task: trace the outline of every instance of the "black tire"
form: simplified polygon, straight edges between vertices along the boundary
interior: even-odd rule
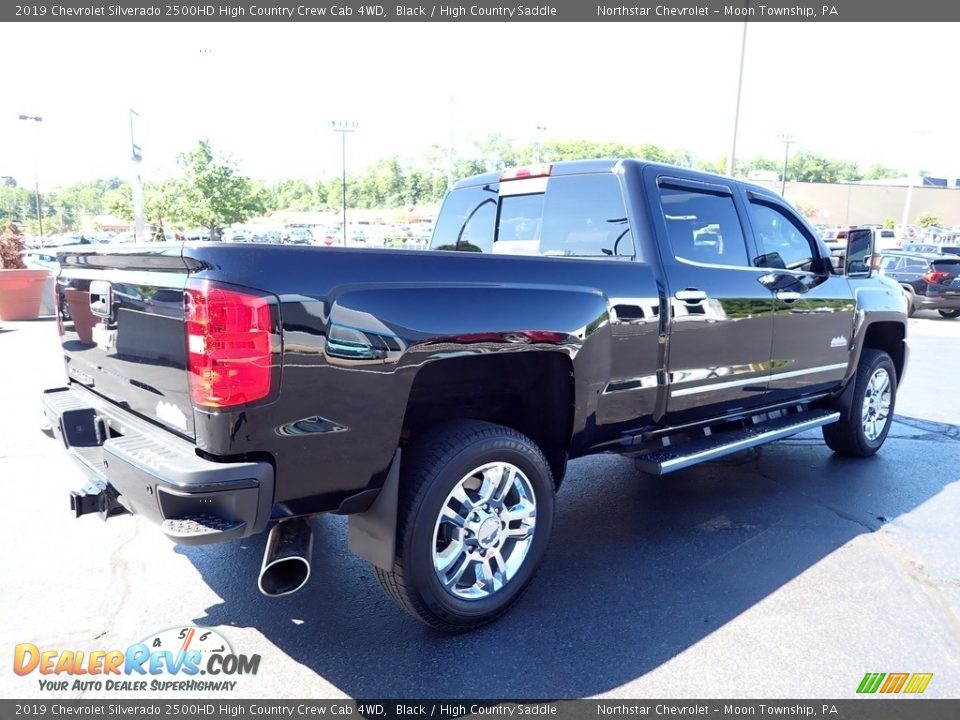
[[[955,319],[960,317],[960,309],[953,309],[951,310],[938,310],[940,316],[946,319]]]
[[[916,310],[915,304],[914,304],[912,295],[908,295],[908,300],[907,315],[909,319],[915,316]]]
[[[836,423],[823,426],[822,431],[825,442],[835,453],[855,457],[869,457],[876,453],[883,444],[891,426],[895,407],[897,380],[895,367],[889,355],[882,351],[865,347],[862,352],[854,383],[853,396],[849,416]],[[870,402],[868,395],[868,384],[880,368],[886,372],[889,383],[889,405],[882,429],[872,439],[866,434],[863,417],[864,404]]]
[[[398,606],[431,627],[447,632],[464,632],[486,624],[498,618],[518,599],[533,577],[546,551],[553,525],[555,489],[549,465],[538,447],[528,438],[513,429],[481,421],[464,420],[451,422],[427,433],[404,452],[399,496],[396,556],[391,572],[374,567],[376,577],[383,590]],[[446,589],[434,567],[434,555],[442,541],[438,520],[454,489],[463,482],[472,483],[481,476],[472,472],[493,462],[508,463],[520,471],[532,491],[536,510],[532,535],[518,566],[501,587],[480,598],[464,598],[456,595],[455,590],[467,591],[454,582],[454,590]],[[496,550],[505,552],[523,542],[504,539],[497,530]],[[480,582],[476,564],[463,576]],[[482,533],[478,532],[468,542],[478,542]],[[510,501],[512,489],[501,505],[505,507]],[[478,544],[472,551],[479,554],[481,549]],[[475,516],[467,512],[467,520]]]

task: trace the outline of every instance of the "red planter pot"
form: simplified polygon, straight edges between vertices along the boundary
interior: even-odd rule
[[[0,320],[14,321],[19,320],[32,320],[37,318],[39,314],[44,284],[50,273],[47,269],[1,269],[0,274]]]

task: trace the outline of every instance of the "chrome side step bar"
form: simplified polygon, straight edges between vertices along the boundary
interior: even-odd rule
[[[743,450],[785,438],[807,430],[836,422],[840,419],[840,412],[821,410],[810,410],[783,416],[757,424],[751,427],[727,431],[637,454],[629,454],[633,459],[638,470],[649,474],[662,475]]]

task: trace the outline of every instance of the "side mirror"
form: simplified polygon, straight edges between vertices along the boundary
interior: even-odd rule
[[[848,234],[845,258],[845,273],[847,277],[856,278],[867,278],[873,275],[873,267],[872,263],[874,247],[874,235],[871,228],[858,228],[849,230]]]

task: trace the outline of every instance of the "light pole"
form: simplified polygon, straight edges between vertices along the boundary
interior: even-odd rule
[[[908,185],[904,203],[901,227],[901,243],[906,239],[907,229],[915,182],[919,178],[920,172],[919,162],[915,159],[917,155],[918,140],[921,135],[930,135],[932,131],[926,130],[919,130],[915,129],[912,134],[913,136],[913,162],[909,165],[913,166],[908,169]],[[911,168],[916,166],[916,172]]]
[[[738,79],[736,99],[731,148],[727,166],[727,175],[732,177],[734,173],[740,107],[746,44],[747,32],[747,23],[745,20],[743,27]],[[746,6],[749,8],[749,1]]]
[[[142,153],[142,148],[139,143],[139,115],[132,107],[129,111],[129,119],[131,150],[131,160],[133,164],[134,180],[132,187],[132,195],[134,215],[134,235],[137,243],[145,242],[145,219],[143,185],[141,169]]]
[[[540,149],[541,145],[540,140],[542,134],[546,132],[547,128],[541,125],[537,125],[535,129],[537,133],[534,145],[534,156],[533,160],[534,164],[540,164]]]
[[[779,141],[783,143],[785,148],[783,168],[781,183],[781,195],[785,197],[785,188],[787,176],[789,149],[790,144],[795,142],[793,135],[786,133],[780,133],[778,136]]]
[[[354,132],[357,128],[359,124],[355,121],[330,121],[329,125],[332,131],[341,133],[342,149],[342,213],[343,241],[345,247],[347,243],[346,197],[346,135],[350,132]]]
[[[42,220],[41,199],[39,188],[38,174],[37,143],[36,136],[34,136],[34,159],[35,191],[36,212],[40,239],[40,246],[44,247],[44,240]],[[42,116],[33,116],[20,114],[19,119],[23,121],[33,121],[39,123],[43,121]]]
[[[447,188],[449,191],[452,187],[453,181],[454,153],[454,140],[455,104],[454,96],[451,95],[450,100],[449,135],[448,146],[447,169]]]

